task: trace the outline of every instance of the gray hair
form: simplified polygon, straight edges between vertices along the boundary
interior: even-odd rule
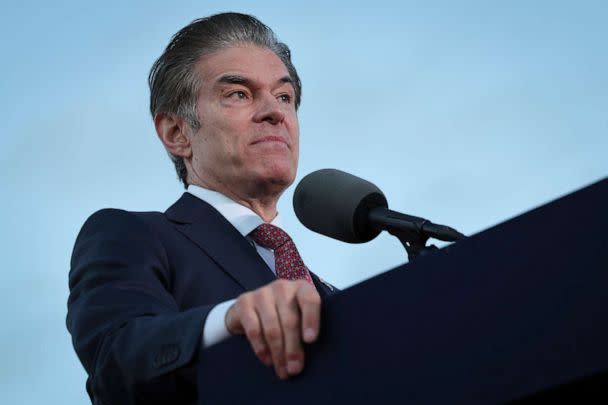
[[[297,110],[301,99],[301,82],[296,70],[291,61],[291,54],[288,46],[279,41],[271,29],[256,18],[250,15],[229,12],[215,15],[195,20],[174,35],[161,56],[153,64],[148,79],[150,90],[150,111],[153,118],[160,112],[173,113],[183,118],[195,132],[201,127],[196,110],[197,97],[201,84],[194,68],[201,57],[220,50],[241,45],[251,44],[270,49],[277,55],[287,68],[295,89],[295,105]],[[170,154],[179,178],[187,188],[187,171],[183,158]]]

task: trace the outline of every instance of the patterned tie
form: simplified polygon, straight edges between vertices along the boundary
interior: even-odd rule
[[[293,280],[304,279],[312,285],[314,285],[309,271],[303,262],[294,243],[287,233],[275,226],[264,223],[249,234],[255,242],[259,245],[274,251],[275,259],[275,267],[278,278]]]

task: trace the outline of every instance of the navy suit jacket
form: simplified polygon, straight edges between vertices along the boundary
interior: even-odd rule
[[[130,212],[113,209],[104,209],[93,214],[84,224],[77,238],[71,260],[67,322],[76,352],[88,374],[87,390],[94,404],[171,403],[192,403],[196,401],[196,362],[204,359],[200,349],[203,326],[209,312],[215,305],[273,281],[275,276],[250,243],[214,208],[187,192],[165,212]],[[322,299],[335,291],[312,273],[315,285]]]

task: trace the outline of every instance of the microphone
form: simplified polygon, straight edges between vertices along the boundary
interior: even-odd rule
[[[409,252],[408,247],[415,246],[417,254],[430,237],[445,241],[454,241],[465,237],[461,233],[447,226],[434,224],[426,219],[389,210],[387,201],[381,190],[370,182],[345,172],[334,169],[323,169],[311,173],[304,177],[297,186],[293,198],[294,211],[302,224],[311,230],[329,237],[350,243],[363,243],[374,239],[382,230],[386,230],[399,238]]]

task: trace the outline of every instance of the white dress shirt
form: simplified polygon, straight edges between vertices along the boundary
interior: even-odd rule
[[[232,224],[256,249],[262,258],[268,265],[271,270],[276,274],[274,252],[257,244],[247,235],[264,222],[263,219],[251,209],[240,204],[220,193],[194,185],[188,185],[187,192],[200,199],[206,202],[214,208]],[[225,324],[225,317],[227,312],[230,307],[237,299],[233,299],[221,303],[215,306],[209,313],[203,326],[202,345],[204,349],[230,336]],[[282,228],[278,213],[271,223],[272,225]]]

